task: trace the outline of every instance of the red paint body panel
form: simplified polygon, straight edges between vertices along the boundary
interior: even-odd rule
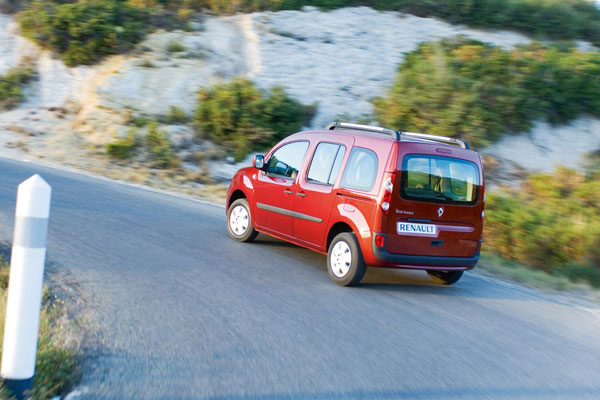
[[[293,211],[312,217],[320,219],[321,223],[300,218],[293,218],[292,225],[293,237],[302,245],[318,249],[326,253],[326,241],[329,225],[329,220],[336,198],[337,185],[342,177],[339,173],[334,185],[329,185],[307,181],[307,174],[312,158],[317,147],[321,143],[332,143],[331,135],[315,135],[305,157],[305,165],[300,172],[297,178],[293,207]],[[343,145],[345,149],[342,165],[346,162],[354,141],[353,137],[335,137],[337,144]]]
[[[257,171],[256,178],[253,182],[255,204],[252,205],[254,212],[254,223],[257,228],[266,232],[271,232],[288,237],[292,237],[292,217],[289,215],[285,215],[268,211],[257,207],[257,203],[263,204],[284,209],[291,209],[293,204],[295,182],[290,179],[286,179],[278,177],[268,176],[261,171]]]

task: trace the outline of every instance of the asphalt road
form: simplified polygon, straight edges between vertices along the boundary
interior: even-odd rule
[[[364,284],[357,288],[340,288],[329,281],[323,255],[260,235],[254,244],[237,243],[227,237],[224,210],[218,206],[43,167],[0,159],[0,241],[11,242],[16,186],[34,173],[40,173],[53,187],[48,250],[48,272],[68,279],[86,306],[91,333],[81,386],[87,399],[447,399],[600,399],[600,305],[582,305],[562,296],[551,295],[468,273],[453,287],[431,285],[425,273],[369,269]]]

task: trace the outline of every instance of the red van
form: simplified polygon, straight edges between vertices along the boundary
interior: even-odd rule
[[[485,200],[483,167],[479,154],[470,150],[466,142],[458,139],[418,133],[404,132],[373,126],[337,122],[322,130],[296,133],[281,141],[265,156],[255,156],[252,167],[240,169],[232,179],[227,196],[227,229],[233,239],[245,242],[252,241],[260,232],[327,254],[328,275],[336,284],[350,286],[358,284],[365,274],[366,266],[419,269],[426,270],[433,280],[440,283],[451,284],[459,280],[464,270],[472,269],[477,263],[480,252]]]

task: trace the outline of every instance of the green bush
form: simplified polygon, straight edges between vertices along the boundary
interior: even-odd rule
[[[149,123],[148,133],[145,139],[146,147],[155,166],[162,169],[169,168],[175,165],[176,163],[174,150],[166,132],[159,130],[156,122],[153,121]]]
[[[138,137],[137,131],[135,126],[131,126],[125,138],[121,138],[107,144],[106,146],[107,154],[112,158],[121,160],[130,159],[137,155],[141,159],[145,159],[149,161],[157,168],[165,169],[177,166],[177,161],[172,144],[166,132],[159,129],[157,121],[144,120],[144,126],[148,125],[148,133],[142,138]]]
[[[131,122],[135,127],[140,128],[144,127],[149,124],[151,120],[147,117],[142,115],[143,116],[137,116],[132,118]]]
[[[393,86],[385,97],[374,100],[376,117],[382,124],[408,131],[413,130],[467,139],[476,146],[485,145],[496,140],[504,133],[526,131],[531,128],[533,119],[545,118],[552,123],[563,123],[575,118],[582,113],[600,114],[600,53],[580,53],[575,50],[561,51],[555,47],[533,44],[510,51],[475,41],[462,39],[454,39],[420,45],[418,49],[406,55]]]
[[[22,102],[23,98],[22,87],[27,83],[33,79],[35,75],[34,72],[31,68],[15,68],[8,71],[4,76],[0,76],[0,110],[8,110],[16,107]]]
[[[167,46],[167,52],[172,53],[174,53],[186,51],[186,48],[180,43],[176,41],[170,41]]]
[[[151,61],[146,59],[139,64],[138,65],[143,68],[155,68],[155,66]]]
[[[299,130],[307,118],[311,118],[311,111],[314,112],[314,106],[306,106],[295,100],[289,98],[281,87],[273,87],[266,93],[255,87],[253,83],[245,79],[237,78],[228,83],[219,84],[209,89],[201,89],[199,93],[199,104],[195,111],[194,120],[200,136],[209,138],[233,152],[236,159],[240,160],[250,152],[256,150],[260,150]]]
[[[131,127],[127,133],[127,137],[118,139],[106,145],[107,153],[110,157],[123,160],[124,159],[128,159],[132,157],[134,153],[135,148],[137,145],[137,140],[135,127]]]
[[[187,120],[189,119],[185,111],[178,107],[174,106],[170,106],[169,111],[166,117],[166,122],[170,124],[184,124],[189,121]]]
[[[484,227],[484,248],[512,261],[520,262],[551,273],[566,276],[573,280],[585,280],[600,287],[600,202],[597,197],[600,192],[600,175],[593,173],[587,176],[568,169],[560,168],[553,174],[542,174],[530,176],[519,189],[507,190],[505,194],[487,194],[486,219]]]
[[[51,2],[35,0],[19,17],[19,22],[24,35],[38,43],[42,46],[58,52],[65,63],[70,66],[94,63],[106,55],[119,53],[129,50],[132,46],[143,38],[146,32],[147,12],[117,0],[86,0],[73,3],[57,4]]]

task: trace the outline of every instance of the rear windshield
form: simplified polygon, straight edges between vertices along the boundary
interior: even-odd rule
[[[447,157],[423,155],[406,155],[403,161],[401,185],[400,191],[403,198],[414,200],[439,203],[470,205],[476,204],[479,184],[479,174],[477,165],[468,161]]]

